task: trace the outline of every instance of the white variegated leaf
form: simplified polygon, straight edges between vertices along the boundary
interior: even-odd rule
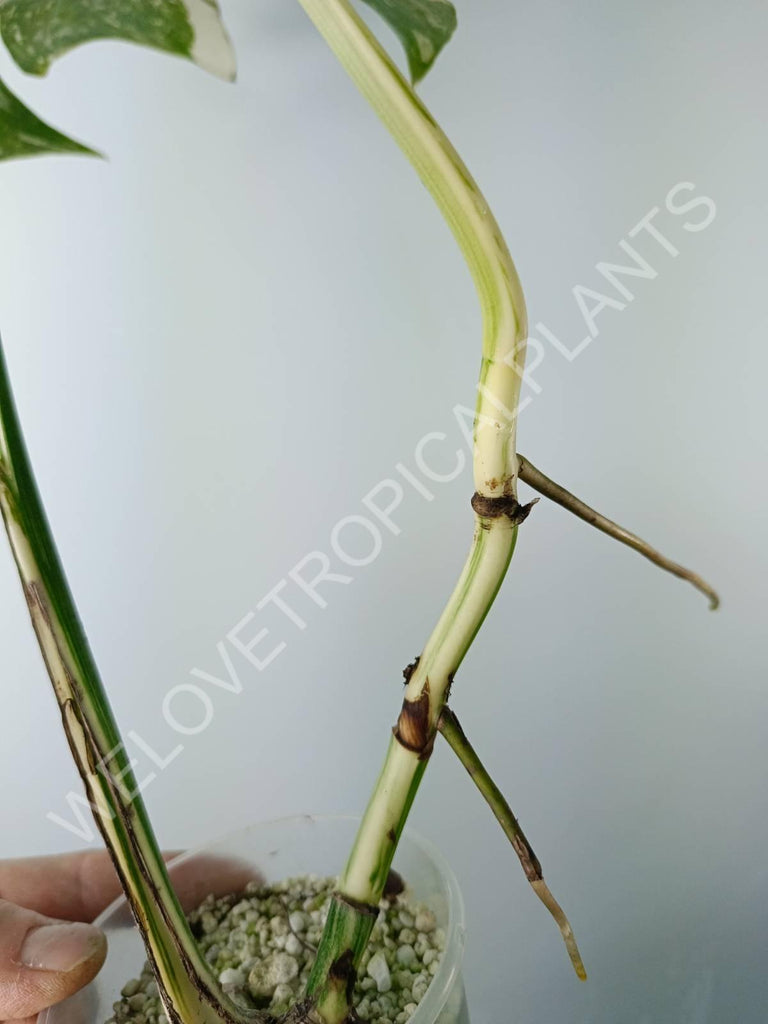
[[[426,75],[442,49],[450,39],[456,27],[457,17],[454,5],[448,0],[362,0],[384,19],[398,36],[406,52],[412,80],[415,84]]]
[[[234,54],[215,0],[0,0],[0,32],[6,45],[17,63],[23,70],[33,74],[45,74],[53,60],[83,43],[101,39],[118,39],[144,45],[189,58],[220,77],[232,80],[235,70]]]

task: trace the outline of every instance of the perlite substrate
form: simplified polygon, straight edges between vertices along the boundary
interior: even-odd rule
[[[267,1008],[275,1017],[284,1012],[303,994],[324,925],[335,879],[306,876],[267,886],[250,883],[243,894],[220,898],[208,897],[188,918],[205,958],[216,973],[225,992],[240,1006]],[[373,1024],[405,1024],[416,1010],[440,964],[446,938],[429,907],[409,902],[406,893],[380,903],[380,914],[363,957],[353,999],[358,1017]],[[114,1004],[114,1014],[106,1024],[168,1024],[150,968],[146,964],[139,978],[128,982],[122,990],[122,999]]]

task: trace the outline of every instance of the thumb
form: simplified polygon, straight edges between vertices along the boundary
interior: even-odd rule
[[[41,1010],[68,997],[92,980],[105,960],[107,947],[106,938],[100,930],[89,924],[55,920],[0,899],[0,1021],[17,1020],[34,1016]]]

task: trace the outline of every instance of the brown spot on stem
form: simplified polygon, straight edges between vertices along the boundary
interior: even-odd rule
[[[397,836],[394,828],[390,828],[387,833],[387,837],[392,844],[395,844],[397,841]]]
[[[533,506],[539,499],[533,501],[525,505],[521,505],[513,495],[504,495],[496,497],[489,497],[475,492],[471,500],[472,508],[480,518],[486,520],[497,519],[505,516],[514,524],[520,524],[527,518]],[[487,525],[480,523],[487,529]]]
[[[42,591],[40,587],[36,581],[30,581],[25,588],[25,593],[28,606],[33,613],[36,608],[50,632],[52,628],[50,613]]]
[[[394,730],[395,737],[402,746],[418,755],[420,759],[427,759],[431,753],[434,742],[434,735],[430,729],[429,717],[430,705],[430,693],[428,678],[420,695],[416,700],[404,700],[401,712]]]
[[[330,981],[334,985],[345,990],[348,1002],[351,1001],[357,974],[354,964],[354,955],[352,949],[348,949],[330,965],[328,975]]]

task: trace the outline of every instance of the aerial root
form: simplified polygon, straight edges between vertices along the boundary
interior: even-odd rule
[[[660,568],[676,576],[689,582],[709,599],[711,611],[718,608],[720,601],[719,596],[712,586],[696,573],[669,559],[639,537],[593,509],[559,484],[552,480],[530,463],[528,459],[518,453],[519,478],[545,497],[552,500],[581,519],[612,538],[634,549]]]
[[[467,737],[453,711],[446,705],[443,709],[439,721],[438,728],[471,776],[499,822],[519,858],[524,871],[534,891],[557,923],[576,974],[582,980],[586,980],[586,971],[570,924],[565,914],[544,881],[540,863],[506,799],[493,781]]]

